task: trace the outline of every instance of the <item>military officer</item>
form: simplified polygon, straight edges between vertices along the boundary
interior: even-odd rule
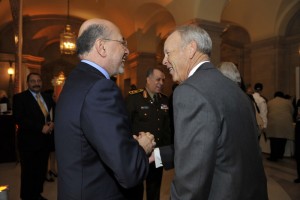
[[[132,127],[133,134],[137,134],[141,131],[146,131],[150,132],[154,135],[157,147],[167,145],[171,143],[170,120],[169,111],[168,100],[167,96],[161,93],[164,84],[165,76],[163,72],[158,68],[151,68],[147,70],[146,79],[146,85],[144,89],[139,89],[130,91],[128,96],[126,100],[127,107]],[[150,164],[149,172],[148,176],[146,180],[146,190],[147,200],[159,200],[160,194],[160,190],[163,168],[155,168],[155,163]],[[135,196],[134,199],[143,200],[143,188],[141,185],[138,190],[141,192],[137,192],[138,189],[133,190],[138,197]]]

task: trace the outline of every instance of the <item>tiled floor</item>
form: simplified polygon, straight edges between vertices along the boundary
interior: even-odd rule
[[[285,158],[276,163],[267,161],[266,159],[267,155],[264,155],[264,165],[268,181],[268,191],[270,200],[300,200],[300,184],[292,183],[296,176],[295,162],[292,158]],[[2,163],[0,166],[0,185],[9,185],[9,193],[8,191],[9,199],[7,200],[19,200],[20,174],[20,166],[13,163]],[[165,171],[162,184],[161,196],[161,200],[168,200],[169,198],[170,183],[172,179],[174,173],[173,169],[169,171]],[[44,191],[43,195],[50,200],[56,200],[56,181],[50,183],[46,182],[44,186]]]

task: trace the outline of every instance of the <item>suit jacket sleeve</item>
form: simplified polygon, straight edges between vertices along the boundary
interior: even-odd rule
[[[89,91],[85,99],[81,115],[81,125],[84,133],[91,145],[98,153],[101,159],[112,171],[115,177],[124,188],[132,187],[141,182],[146,178],[148,171],[148,158],[145,152],[141,146],[137,145],[137,141],[133,139],[132,135],[129,132],[129,123],[125,105],[120,92],[116,85],[111,80],[103,79],[97,82]]]
[[[169,145],[167,146],[159,147],[160,154],[162,163],[165,170],[173,169],[174,167],[174,147],[173,145]]]
[[[175,176],[171,188],[171,193],[172,199],[208,199],[213,174],[215,169],[216,151],[219,129],[217,121],[216,112],[211,104],[190,85],[184,84],[177,87],[174,94],[174,113],[175,135],[174,141],[175,155],[174,162],[175,166]],[[200,149],[200,151],[192,151]]]
[[[126,108],[127,110],[130,123],[131,128],[133,123],[134,122],[135,108],[135,102],[133,98],[133,96],[129,95],[128,95],[126,99]]]

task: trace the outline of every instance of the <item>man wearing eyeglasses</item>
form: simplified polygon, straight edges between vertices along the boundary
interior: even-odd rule
[[[107,20],[99,19],[92,19],[82,23],[77,41],[78,54],[81,61],[68,77],[57,103],[56,112],[55,142],[58,165],[58,200],[80,199],[84,200],[103,199],[127,199],[125,191],[129,188],[141,183],[146,177],[148,173],[148,155],[155,145],[154,138],[150,133],[141,132],[135,139],[132,137],[125,105],[120,91],[114,81],[110,80],[110,77],[122,72],[124,68],[124,63],[129,53],[126,43],[117,26]]]

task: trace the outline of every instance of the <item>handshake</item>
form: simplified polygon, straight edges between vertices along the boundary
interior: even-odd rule
[[[150,155],[154,148],[156,144],[154,137],[154,135],[153,135],[149,132],[139,132],[139,136],[133,135],[134,139],[136,139],[141,147],[143,147],[143,148],[148,156],[149,155]]]

